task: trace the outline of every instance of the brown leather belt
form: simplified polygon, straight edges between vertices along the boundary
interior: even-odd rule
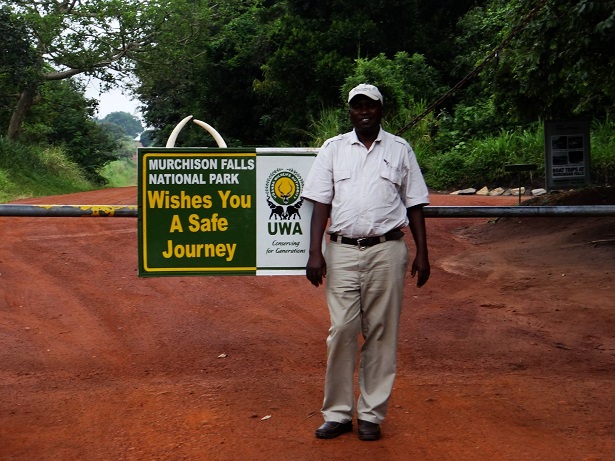
[[[366,237],[360,238],[347,238],[334,233],[330,235],[330,240],[334,242],[339,242],[339,243],[357,246],[362,250],[368,247],[370,247],[386,241],[396,240],[402,238],[404,234],[398,227],[381,236]]]

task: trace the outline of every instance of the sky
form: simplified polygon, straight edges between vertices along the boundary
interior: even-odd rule
[[[138,110],[138,101],[131,99],[130,95],[119,88],[100,94],[99,82],[94,79],[92,79],[87,82],[86,91],[86,97],[96,99],[99,101],[98,112],[97,118],[101,119],[112,112],[126,112],[141,118],[141,115]]]

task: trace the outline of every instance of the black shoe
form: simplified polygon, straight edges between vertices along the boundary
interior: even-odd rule
[[[371,441],[377,440],[381,437],[381,433],[379,424],[373,423],[366,421],[362,420],[358,420],[358,434],[360,440]]]
[[[316,431],[316,437],[326,439],[330,439],[338,437],[344,433],[352,431],[352,421],[342,423],[333,421],[327,421],[319,427]]]

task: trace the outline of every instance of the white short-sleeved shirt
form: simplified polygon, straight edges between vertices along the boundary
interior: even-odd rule
[[[407,208],[417,205],[429,203],[428,191],[413,150],[405,140],[380,129],[379,135],[369,150],[360,142],[354,130],[327,140],[321,148],[307,177],[302,195],[304,198],[332,206],[328,233],[335,233],[351,238],[382,235],[390,230],[408,225]]]

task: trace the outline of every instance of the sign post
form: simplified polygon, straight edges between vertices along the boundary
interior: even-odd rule
[[[504,166],[505,171],[513,172],[517,172],[518,174],[519,185],[518,190],[518,204],[522,203],[521,202],[521,194],[522,196],[521,189],[522,191],[521,173],[524,172],[533,171],[537,169],[537,164],[508,164]]]
[[[176,148],[140,148],[139,153],[139,276],[201,275],[304,275],[309,249],[309,225],[311,217],[311,204],[300,198],[304,182],[316,154],[317,149],[236,149]]]

